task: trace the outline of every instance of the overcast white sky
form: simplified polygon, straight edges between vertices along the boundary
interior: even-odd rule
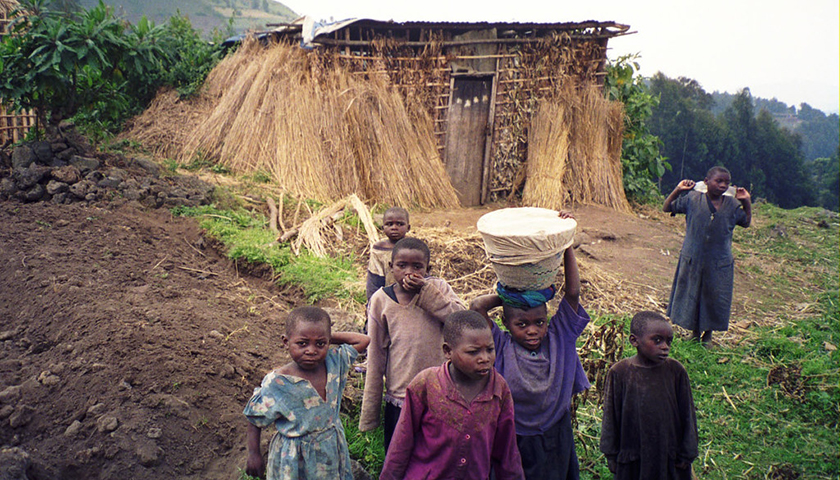
[[[630,25],[635,34],[611,39],[608,56],[612,59],[624,54],[639,53],[643,76],[649,76],[659,71],[673,78],[684,76],[696,79],[708,93],[716,90],[734,93],[747,86],[754,96],[777,99],[791,105],[806,103],[825,112],[837,113],[840,108],[838,92],[840,88],[840,2],[836,0],[707,0],[703,1],[657,0],[527,0],[499,2],[483,0],[282,0],[284,4],[299,14],[313,16],[317,20],[356,18],[402,21],[445,21],[558,22],[590,20],[613,21]]]

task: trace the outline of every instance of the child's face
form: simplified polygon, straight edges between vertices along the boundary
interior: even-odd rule
[[[391,211],[385,213],[383,220],[383,230],[388,239],[393,243],[405,237],[406,233],[410,230],[410,226],[405,216],[399,212],[389,212]]]
[[[671,325],[667,322],[663,321],[655,321],[647,324],[642,335],[638,337],[632,333],[630,336],[630,342],[637,350],[638,358],[642,364],[649,366],[653,366],[661,364],[668,358],[673,338],[673,333]]]
[[[716,172],[711,177],[707,177],[704,181],[707,187],[710,196],[714,197],[718,197],[724,194],[730,186],[731,180],[730,175],[724,172]]]
[[[444,343],[443,349],[446,358],[451,361],[452,366],[471,380],[479,380],[486,377],[492,373],[495,357],[495,348],[490,328],[482,329],[467,329],[463,331],[461,337],[454,346]]]
[[[411,249],[400,249],[395,254],[391,263],[391,267],[395,282],[399,285],[403,285],[403,279],[407,276],[415,276],[418,278],[426,278],[428,267],[428,263],[423,252],[419,250]]]
[[[320,364],[324,362],[330,342],[330,334],[328,326],[325,322],[304,322],[299,323],[294,330],[287,335],[283,335],[282,339],[293,361],[303,370],[314,370],[318,368]]]
[[[504,324],[509,331],[513,340],[521,346],[532,352],[539,349],[543,340],[547,333],[548,323],[546,319],[547,309],[545,305],[525,310],[511,308],[506,310]]]

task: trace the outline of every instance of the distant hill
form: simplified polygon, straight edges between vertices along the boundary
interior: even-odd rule
[[[840,119],[837,114],[827,114],[805,103],[801,103],[798,108],[780,101],[775,98],[769,100],[758,97],[753,97],[756,116],[762,110],[767,110],[781,127],[800,135],[802,143],[801,148],[806,160],[813,160],[819,158],[829,158],[837,153],[840,142]],[[716,91],[711,94],[714,101],[714,105],[711,110],[713,114],[718,115],[725,111],[735,98],[734,94]]]
[[[116,14],[134,24],[144,15],[159,25],[165,22],[178,11],[189,18],[194,27],[208,35],[215,29],[226,31],[230,18],[234,19],[233,27],[237,34],[249,30],[264,30],[267,23],[280,23],[292,21],[299,16],[283,4],[273,0],[104,0],[105,4],[113,7]],[[78,4],[87,9],[97,5],[99,0],[77,0]]]

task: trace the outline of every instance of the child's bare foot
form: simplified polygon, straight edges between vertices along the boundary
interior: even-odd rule
[[[698,330],[694,330],[691,335],[690,340],[699,343],[701,340],[701,332]]]
[[[704,347],[708,349],[712,348],[713,347],[712,338],[712,332],[711,330],[703,333],[701,340]]]

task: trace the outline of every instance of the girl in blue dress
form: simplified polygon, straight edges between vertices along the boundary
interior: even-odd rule
[[[249,420],[247,474],[262,478],[265,471],[267,480],[281,479],[288,480],[322,478],[352,480],[349,452],[339,414],[341,400],[348,372],[357,355],[366,349],[370,341],[366,335],[350,332],[331,332],[329,315],[322,309],[315,307],[300,307],[289,314],[282,340],[292,359],[291,363],[275,369],[266,376],[245,407],[244,413]],[[277,430],[269,446],[267,466],[264,461],[260,446],[261,429],[274,424]]]
[[[733,287],[734,263],[731,247],[732,235],[735,226],[749,227],[751,220],[751,201],[749,192],[743,187],[735,189],[734,196],[726,195],[731,183],[730,171],[722,167],[713,167],[708,172],[704,181],[707,189],[706,193],[694,190],[695,182],[683,179],[664,201],[663,211],[686,214],[686,233],[673,283],[667,313],[674,323],[693,332],[693,338],[701,340],[705,346],[711,346],[713,330],[724,331],[728,329]]]

